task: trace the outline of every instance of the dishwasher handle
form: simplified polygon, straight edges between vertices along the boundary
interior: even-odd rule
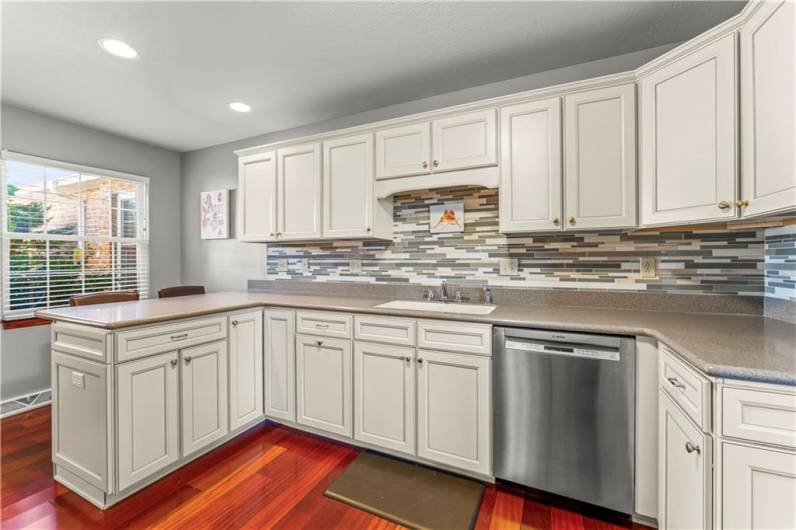
[[[504,349],[509,350],[520,351],[535,354],[581,358],[604,361],[610,361],[619,362],[621,359],[619,351],[614,349],[581,344],[568,344],[564,343],[548,344],[541,342],[513,340],[507,337],[504,342]]]

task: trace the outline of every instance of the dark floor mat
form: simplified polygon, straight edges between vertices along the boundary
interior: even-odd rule
[[[369,452],[362,452],[325,492],[326,496],[410,528],[427,530],[466,530],[473,528],[478,512],[484,487],[480,482],[415,464],[377,455]]]

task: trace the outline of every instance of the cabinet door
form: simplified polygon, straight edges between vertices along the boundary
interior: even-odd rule
[[[118,485],[120,491],[156,473],[179,459],[180,412],[178,352],[174,351],[122,364],[116,367],[117,385],[118,459]]]
[[[737,74],[735,36],[731,34],[652,73],[640,81],[642,120],[641,208],[643,225],[677,224],[730,219],[736,217],[736,78]]]
[[[501,108],[501,150],[499,215],[501,233],[560,230],[562,177],[561,158],[561,114],[559,97]]]
[[[673,530],[677,529],[690,530],[701,528],[711,528],[712,494],[712,446],[711,437],[702,433],[685,415],[663,390],[659,390],[659,496],[658,515],[660,527]]]
[[[356,342],[354,346],[354,438],[367,443],[413,455],[415,450],[415,401],[414,348],[374,344],[365,342]]]
[[[430,147],[430,122],[425,122],[393,128],[376,132],[376,179],[383,179],[424,174],[430,173],[429,161]]]
[[[238,221],[239,239],[243,241],[271,241],[275,239],[276,229],[276,213],[277,209],[276,200],[276,155],[273,151],[260,154],[247,156],[239,158]]]
[[[372,235],[373,219],[374,184],[373,148],[372,133],[324,142],[323,169],[323,238],[368,237]]]
[[[567,96],[565,100],[565,209],[566,225],[568,229],[599,228],[627,228],[636,226],[636,172],[635,85],[631,83],[614,87],[598,89]]]
[[[721,527],[729,529],[781,529],[796,528],[796,508],[793,503],[796,498],[796,454],[733,444],[724,442],[722,446],[721,461]]]
[[[213,343],[187,348],[180,352],[182,360],[182,444],[183,456],[188,456],[226,435],[228,431],[227,406],[227,341],[219,341]]]
[[[235,430],[261,417],[263,413],[263,324],[262,310],[237,313],[230,315],[229,347],[229,378],[230,386],[229,390],[230,430]]]
[[[295,317],[293,311],[268,309],[265,312],[265,349],[264,353],[265,363],[265,413],[269,416],[295,422]]]
[[[296,348],[297,376],[297,423],[346,437],[352,437],[352,349],[350,340],[297,335]]]
[[[418,416],[418,456],[433,461],[487,475],[491,473],[491,420],[490,416],[491,404],[491,363],[489,358],[472,355],[446,353],[417,350]]]
[[[321,153],[320,144],[314,143],[289,147],[278,150],[278,226],[277,235],[279,241],[317,239],[321,238]]]
[[[749,217],[796,208],[795,120],[796,110],[796,84],[794,80],[794,71],[796,43],[796,3],[785,1],[761,2],[759,9],[740,30],[741,76],[741,198],[750,203],[742,209],[743,217]]]
[[[432,150],[433,154],[432,171],[437,172],[466,169],[493,165],[497,165],[497,144],[496,109],[488,109],[435,120],[432,123]]]

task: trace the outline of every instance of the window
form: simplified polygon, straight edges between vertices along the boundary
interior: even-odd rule
[[[31,317],[36,309],[67,305],[71,295],[110,290],[138,290],[142,298],[146,297],[148,288],[148,178],[85,167],[7,152],[3,152],[2,169],[2,312],[3,320]]]

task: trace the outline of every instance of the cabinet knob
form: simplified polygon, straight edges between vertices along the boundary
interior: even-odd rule
[[[412,359],[411,356],[406,356],[405,359],[406,362],[409,363],[410,363]]]
[[[371,228],[369,227],[367,227],[366,230],[367,233],[370,233],[371,232]]]
[[[720,201],[718,205],[719,208],[724,210],[729,209],[731,205],[730,204],[728,201],[723,201]]]
[[[685,445],[685,448],[688,453],[692,453],[696,452],[697,454],[701,454],[701,450],[699,446],[692,443],[693,442],[687,441]]]
[[[746,207],[749,205],[749,201],[747,200],[739,200],[737,201],[736,202],[736,206],[740,208],[742,207]]]
[[[176,367],[178,363],[178,360],[176,359],[172,359],[170,362],[170,363],[172,367]]]
[[[683,390],[686,388],[685,384],[681,383],[677,378],[673,377],[666,378],[672,386],[679,389]]]
[[[192,357],[190,356],[186,356],[184,359],[186,365],[191,363]]]
[[[418,364],[422,364],[423,363],[423,359],[422,358],[418,358],[417,361]]]
[[[237,320],[233,320],[231,324],[232,324],[233,327],[236,327],[237,326],[239,322]]]
[[[272,232],[268,235],[270,235],[270,237],[274,237],[275,235],[276,234]]]
[[[319,340],[317,342],[316,340],[316,345],[319,347],[323,345],[323,341]]]
[[[576,224],[576,220],[574,216],[570,216],[568,220],[569,224],[574,225]]]
[[[421,167],[425,169],[428,168],[428,162],[424,160],[421,165],[423,166]]]
[[[433,165],[434,167],[438,167],[439,164],[438,160],[433,160]]]
[[[554,225],[558,225],[560,224],[560,220],[559,217],[555,217],[552,222],[553,222]]]

